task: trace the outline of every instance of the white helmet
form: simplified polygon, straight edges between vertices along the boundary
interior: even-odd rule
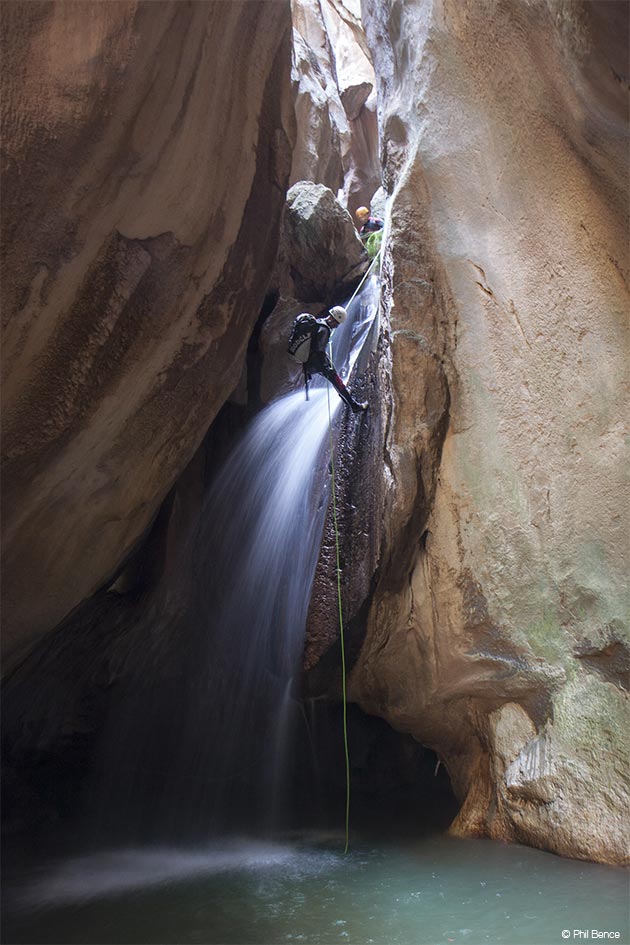
[[[330,314],[340,326],[347,318],[347,313],[345,309],[341,306],[335,306],[330,309]]]

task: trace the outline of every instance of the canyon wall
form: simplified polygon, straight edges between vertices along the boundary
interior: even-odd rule
[[[75,611],[9,685],[9,729],[47,751],[55,743],[65,771],[67,733],[84,734],[88,705],[95,733],[107,712],[105,689],[123,674],[136,707],[154,685],[145,663],[170,666],[182,637],[181,600],[191,591],[190,543],[208,474],[235,434],[215,423],[202,450],[199,442],[244,373],[246,350],[264,301],[274,312],[259,328],[259,395],[264,402],[295,382],[281,357],[287,328],[296,311],[328,301],[331,286],[288,291],[275,256],[287,184],[305,178],[342,190],[349,209],[369,200],[381,177],[375,158],[377,94],[387,203],[380,346],[360,384],[371,410],[362,427],[345,416],[340,439],[344,574],[353,700],[439,753],[463,806],[453,831],[516,840],[574,856],[619,863],[626,857],[628,636],[626,566],[629,532],[624,417],[627,413],[627,27],[623,4],[571,0],[363,0],[368,49],[357,26],[356,0],[294,3],[292,81],[290,12],[285,2],[125,3],[3,3],[2,20],[6,76],[3,104],[4,616],[5,672],[39,638]],[[329,522],[312,601],[306,659],[313,693],[336,692],[335,571]],[[152,596],[127,591],[140,545],[139,559],[155,559]],[[120,574],[114,593],[93,595]]]
[[[382,369],[386,533],[365,643],[351,679],[351,698],[440,753],[463,805],[453,831],[516,840],[577,857],[620,863],[627,857],[628,687],[627,561],[629,499],[624,424],[628,409],[627,28],[625,4],[498,0],[364,0],[362,13],[377,75],[385,186],[391,198],[382,294],[390,357]]]
[[[169,489],[190,460],[218,410],[239,380],[249,336],[260,310],[275,257],[281,212],[290,172],[296,126],[291,89],[291,16],[288,2],[125,3],[7,2],[2,10],[4,69],[3,122],[3,608],[5,672],[30,645],[112,578],[145,533]]]
[[[326,185],[336,193],[340,191],[344,204],[352,214],[358,206],[369,202],[381,183],[376,112],[375,75],[361,23],[359,0],[292,0],[294,46],[292,79],[296,98],[297,139],[292,162],[291,183],[306,180]]]

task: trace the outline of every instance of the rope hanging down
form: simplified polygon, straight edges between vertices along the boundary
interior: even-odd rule
[[[359,284],[355,290],[349,301],[345,304],[345,308],[348,309],[352,303],[365,282],[375,264],[380,256],[381,250],[380,247],[362,278]]]
[[[333,435],[330,397],[330,383],[327,387],[331,465],[333,516],[336,551],[337,588],[340,632],[342,676],[343,716],[343,726],[345,761],[346,785],[345,832],[345,841],[344,854],[348,852],[349,844],[350,785],[350,769],[347,724],[346,666],[341,589],[340,548],[337,510]]]
[[[347,699],[345,646],[341,586],[340,547],[337,508],[335,468],[333,433],[329,381],[327,388],[329,431],[331,462],[331,470],[333,517],[336,552],[337,589],[340,633],[342,680],[343,718],[343,727],[346,781],[345,832],[345,838],[344,855],[349,851],[350,788],[350,767],[347,722]],[[380,248],[346,306],[348,309],[367,278],[380,255]]]

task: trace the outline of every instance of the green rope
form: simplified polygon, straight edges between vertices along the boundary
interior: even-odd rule
[[[345,755],[346,787],[345,834],[345,841],[344,854],[348,853],[349,843],[350,793],[350,768],[347,723],[347,701],[345,647],[343,621],[341,585],[340,548],[337,509],[333,435],[330,396],[330,383],[327,387],[331,467],[333,516],[336,550],[337,587],[340,630],[342,677],[344,749]]]
[[[350,766],[347,721],[347,693],[345,647],[341,585],[340,547],[337,508],[333,432],[329,382],[327,387],[330,450],[331,456],[331,469],[333,516],[336,551],[337,588],[340,631],[342,680],[343,714],[343,727],[345,762],[346,786],[345,830],[345,840],[344,855],[349,851],[350,787]],[[346,306],[348,309],[363,285],[380,255],[380,246],[378,251]],[[332,344],[330,344],[331,354],[332,361]]]

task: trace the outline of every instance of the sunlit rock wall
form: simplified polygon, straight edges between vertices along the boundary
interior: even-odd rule
[[[628,416],[627,11],[624,4],[497,0],[363,0],[363,17],[377,75],[385,184],[392,199],[382,295],[392,365],[384,365],[386,535],[378,585],[369,615],[367,638],[350,684],[353,699],[438,751],[464,804],[453,830],[518,840],[573,856],[620,863],[626,856],[628,635],[627,560],[629,502],[624,420]]]
[[[375,77],[360,17],[360,5],[356,0],[291,0],[294,29],[292,78],[296,95],[297,139],[292,162],[291,183],[308,180],[328,186],[335,192],[341,191],[344,203],[352,213],[361,203],[368,203],[381,182],[376,114]]]
[[[4,71],[3,120],[3,500],[3,618],[5,666],[111,577],[146,530],[165,495],[194,452],[217,411],[238,381],[248,338],[260,308],[275,255],[279,222],[290,170],[295,122],[290,82],[291,24],[289,2],[180,3],[174,2],[74,3],[7,2],[2,11]]]

